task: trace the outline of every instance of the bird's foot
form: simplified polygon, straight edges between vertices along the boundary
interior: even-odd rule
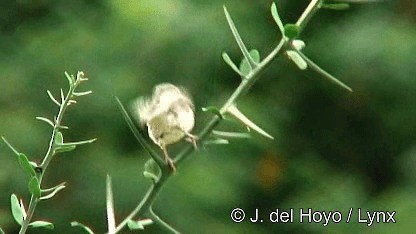
[[[173,172],[176,172],[176,169],[173,159],[169,157],[168,153],[166,149],[166,147],[161,147],[164,154],[164,159],[166,164],[171,168]]]
[[[196,151],[198,149],[197,144],[197,140],[199,139],[198,136],[190,134],[191,133],[185,133],[187,137],[184,139],[187,141],[191,143],[192,143],[193,146]]]

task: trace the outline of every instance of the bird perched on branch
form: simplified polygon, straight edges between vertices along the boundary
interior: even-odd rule
[[[169,83],[164,83],[157,85],[153,90],[152,98],[146,99],[141,98],[134,104],[138,115],[140,124],[142,127],[147,126],[150,139],[162,149],[167,164],[175,171],[176,169],[173,160],[169,157],[166,146],[178,142],[184,137],[196,147],[196,137],[190,133],[194,126],[195,121],[194,114],[194,106],[190,97],[185,89],[176,86]]]

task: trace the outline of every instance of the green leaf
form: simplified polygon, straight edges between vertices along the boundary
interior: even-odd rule
[[[304,70],[307,68],[307,64],[306,62],[296,51],[288,50],[286,53],[290,59],[291,60],[297,65],[299,69]]]
[[[129,221],[128,219],[127,225],[130,230],[144,230],[144,227],[153,223],[154,222],[150,219],[145,219],[137,221],[134,221],[130,219]]]
[[[107,219],[108,229],[108,233],[115,233],[116,227],[114,209],[114,203],[112,187],[111,178],[109,175],[107,175],[106,180],[106,201]]]
[[[243,76],[240,72],[236,65],[235,65],[231,59],[228,55],[228,54],[224,52],[223,51],[222,56],[224,60],[235,72],[241,76]]]
[[[89,234],[94,234],[94,232],[87,226],[83,224],[76,221],[72,221],[74,222],[71,222],[71,226],[74,227],[79,227],[83,229]]]
[[[97,140],[96,138],[82,141],[75,142],[57,143],[62,140],[64,140],[60,137],[62,137],[62,135],[59,131],[57,134],[56,141],[55,149],[55,153],[60,153],[74,150],[78,145],[88,144],[93,142]]]
[[[160,173],[160,169],[158,165],[156,163],[151,157],[145,164],[144,167],[144,171],[143,173],[144,177],[151,179],[154,181],[157,181],[159,177]]]
[[[51,198],[57,194],[58,192],[66,187],[65,184],[65,182],[62,183],[52,188],[46,189],[41,189],[42,194],[43,193],[48,193],[49,191],[49,194],[41,197],[40,199],[42,200],[46,200]]]
[[[39,198],[41,196],[41,192],[40,185],[39,181],[36,176],[33,176],[30,180],[28,184],[28,187],[29,191],[34,197]]]
[[[43,221],[35,221],[31,223],[30,222],[29,227],[36,228],[40,227],[48,229],[54,229],[54,224],[49,222]]]
[[[274,139],[273,136],[272,136],[265,131],[259,127],[249,119],[241,112],[238,109],[235,105],[233,105],[228,108],[227,112],[234,116],[235,118],[239,120],[244,124],[251,129],[252,129],[262,135],[270,139]]]
[[[60,145],[61,146],[76,146],[80,145],[93,143],[93,142],[97,140],[95,137],[94,139],[84,140],[85,141],[71,142],[67,142]]]
[[[77,97],[81,96],[88,95],[92,93],[92,92],[90,89],[89,91],[81,92],[73,92],[74,97],[75,96],[79,96]]]
[[[286,24],[284,27],[285,36],[289,38],[291,40],[295,39],[299,34],[299,26],[298,26],[294,24]]]
[[[73,75],[69,75],[66,71],[65,74],[65,75],[68,80],[70,87],[72,87],[75,83],[75,77]]]
[[[55,143],[58,144],[63,144],[63,137],[62,133],[58,131],[55,135]]]
[[[27,174],[31,176],[35,176],[36,174],[36,173],[33,167],[29,161],[25,154],[21,153],[19,153],[18,160],[19,164],[21,167]]]
[[[71,145],[67,146],[63,145],[60,145],[55,148],[55,153],[61,153],[71,151],[75,149],[76,147],[75,145]]]
[[[240,64],[240,72],[243,76],[247,76],[250,72],[251,71],[251,67],[250,67],[249,63],[246,58],[243,58]],[[251,50],[249,54],[253,61],[257,63],[260,62],[260,55],[258,51],[254,49],[252,50]]]
[[[127,225],[130,230],[144,230],[144,226],[139,222],[134,221],[132,220],[128,220]]]
[[[281,31],[282,35],[285,35],[284,27],[282,22],[278,14],[277,8],[275,3],[273,1],[271,8],[271,13],[273,17],[273,18],[278,26],[280,31]]]
[[[251,69],[257,66],[257,65],[250,56],[248,51],[234,23],[232,19],[225,6],[223,6],[227,21],[229,25],[235,39],[245,59],[248,61],[250,68]]]
[[[60,102],[56,100],[52,93],[48,90],[47,89],[47,93],[49,97],[56,105],[60,106],[62,104]]]
[[[213,106],[210,106],[206,107],[202,107],[202,111],[206,112],[210,112],[218,116],[222,119],[223,119],[223,115],[222,115],[217,107]]]
[[[17,196],[14,194],[12,194],[11,197],[11,208],[12,214],[16,222],[20,225],[22,225],[23,221],[25,217],[25,215],[23,214],[27,213],[23,210],[21,209],[24,209],[19,202]]]
[[[7,139],[2,136],[1,139],[2,137],[2,139],[6,144],[15,154],[15,155],[19,156],[20,153],[6,140]]]
[[[54,127],[54,123],[50,120],[46,118],[42,117],[36,117],[36,119],[40,120],[45,122],[51,126]]]
[[[325,9],[338,10],[346,10],[350,8],[350,5],[347,3],[325,3],[321,5],[321,8]]]
[[[204,140],[203,143],[205,145],[217,144],[220,145],[229,144],[229,141],[227,139],[219,138],[214,138],[216,139],[212,139]]]
[[[213,130],[212,133],[217,136],[221,137],[230,138],[251,138],[251,135],[247,133],[235,132],[229,132]]]
[[[295,49],[300,51],[301,50],[306,46],[305,42],[301,40],[297,39],[298,40],[292,40],[291,43],[292,45]]]
[[[5,234],[5,233],[1,227],[0,230],[0,234]]]

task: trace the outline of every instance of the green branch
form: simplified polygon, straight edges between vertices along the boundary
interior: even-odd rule
[[[288,40],[283,37],[272,51],[259,63],[252,67],[251,71],[246,78],[242,80],[240,84],[222,106],[219,111],[221,115],[215,115],[205,127],[198,135],[198,139],[202,141],[209,135],[211,134],[215,127],[219,124],[222,119],[220,116],[225,114],[230,107],[236,103],[236,101],[250,89],[260,77],[261,75],[282,50]],[[150,186],[145,195],[138,205],[116,228],[115,233],[117,233],[123,229],[132,218],[143,215],[147,213],[153,214],[151,218],[155,219],[153,221],[173,233],[177,233],[178,232],[162,221],[151,211],[151,207],[157,196],[172,174],[171,170],[165,166],[165,170],[162,170],[162,174],[158,181],[157,181]],[[309,20],[319,8],[320,0],[312,0],[307,8],[297,22],[297,24],[301,29],[306,25]],[[226,17],[235,38],[243,54],[252,66],[253,65],[250,61],[251,57],[246,54],[248,54],[247,50],[240,37],[225,7],[224,9]],[[187,144],[183,149],[174,159],[175,164],[177,167],[195,150],[193,146]]]
[[[53,128],[49,145],[48,149],[42,162],[39,167],[41,169],[40,173],[36,174],[36,177],[40,186],[41,183],[46,170],[50,162],[59,149],[63,149],[58,140],[63,141],[61,132],[59,132],[62,127],[61,124],[64,114],[68,106],[76,103],[75,100],[72,100],[75,90],[79,84],[83,81],[88,80],[82,76],[84,76],[84,72],[78,72],[76,79],[72,76],[67,73],[65,74],[68,79],[70,88],[65,96],[63,94],[61,89],[61,104],[56,100],[49,91],[47,91],[48,95],[54,103],[59,104],[60,108],[56,117],[53,121],[47,121],[45,118],[39,117],[36,119],[41,119],[49,124],[53,123]],[[19,234],[23,234],[26,233],[27,229],[30,225],[33,215],[38,204],[41,198],[32,194],[31,196],[26,218],[24,219],[20,229]],[[95,139],[82,142],[76,144],[81,144],[90,143],[96,140]],[[71,149],[75,149],[74,145]]]

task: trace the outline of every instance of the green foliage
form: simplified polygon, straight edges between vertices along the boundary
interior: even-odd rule
[[[35,198],[39,198],[41,196],[41,192],[40,185],[38,178],[36,178],[36,175],[29,180],[28,187],[29,191]]]
[[[54,230],[54,224],[49,222],[43,221],[35,221],[31,223],[30,222],[29,227],[35,228],[39,228],[39,227],[52,230],[53,228]]]
[[[240,73],[244,76],[247,76],[251,71],[252,70],[249,62],[247,59],[248,58],[243,58],[240,64],[239,69]],[[260,55],[258,51],[254,49],[249,52],[249,56],[255,64],[260,62]]]
[[[296,39],[299,35],[299,27],[295,24],[288,24],[284,25],[284,35],[291,40]]]
[[[30,176],[36,176],[36,173],[33,167],[30,163],[28,159],[27,160],[27,156],[21,153],[19,153],[18,156],[18,160],[19,164],[24,171]]]
[[[12,193],[11,198],[11,209],[13,216],[14,220],[20,225],[22,225],[23,221],[24,220],[26,216],[26,212],[24,207],[22,203],[20,203],[16,195]]]

